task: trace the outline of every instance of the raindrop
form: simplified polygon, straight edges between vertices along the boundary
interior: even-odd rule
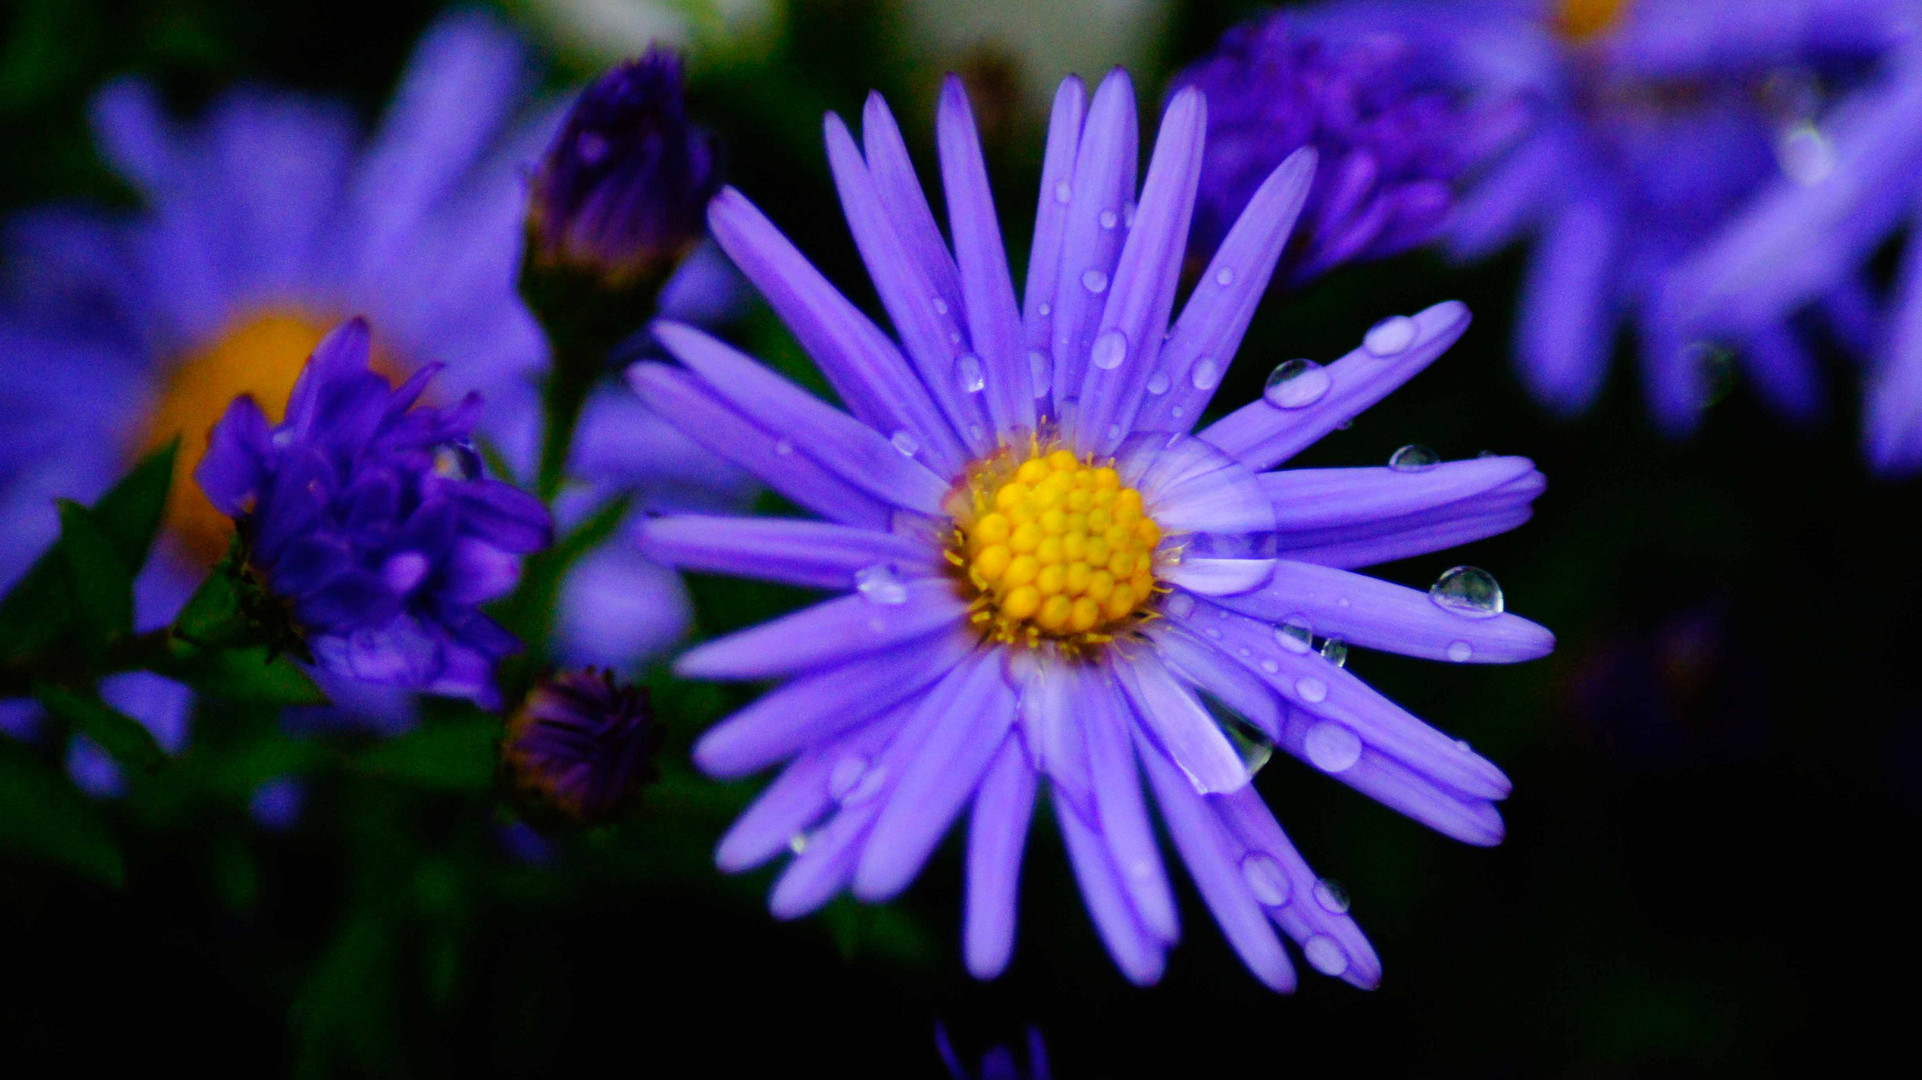
[[[1454,744],[1457,749],[1463,753],[1468,753],[1472,752],[1472,748],[1467,740],[1457,739]]]
[[[1389,460],[1389,468],[1399,472],[1410,472],[1426,470],[1440,464],[1440,458],[1434,450],[1419,444],[1408,444],[1395,451]]]
[[[1262,670],[1269,674],[1274,674],[1278,673],[1279,667],[1278,663],[1274,660],[1270,658],[1265,658],[1259,663]]]
[[[1038,304],[1037,311],[1040,316],[1045,317],[1051,315],[1052,309],[1051,304],[1045,301]]]
[[[948,339],[951,344],[959,344],[962,339],[960,333],[957,331],[951,331],[948,336]]]
[[[1179,420],[1184,416],[1184,409],[1180,406],[1175,406],[1171,408],[1171,418]]]
[[[1063,180],[1056,183],[1053,194],[1056,202],[1060,204],[1067,204],[1071,197],[1071,187],[1067,181]]]
[[[793,854],[800,855],[806,851],[810,843],[810,838],[808,834],[802,831],[798,831],[789,838],[788,846]]]
[[[1267,379],[1264,390],[1264,399],[1274,407],[1288,409],[1300,408],[1312,404],[1325,396],[1332,384],[1331,378],[1325,369],[1313,361],[1305,359],[1293,359],[1276,366]]]
[[[1330,879],[1324,878],[1317,881],[1313,889],[1314,898],[1323,909],[1334,914],[1346,914],[1350,907],[1350,900],[1344,888],[1338,883]]]
[[[1165,606],[1170,617],[1183,619],[1187,618],[1194,612],[1195,602],[1192,596],[1182,592],[1174,592],[1169,596]]]
[[[864,771],[846,793],[839,797],[839,801],[845,806],[851,806],[867,801],[882,791],[889,774],[886,765],[878,765]]]
[[[1811,122],[1803,122],[1790,129],[1781,136],[1776,145],[1776,154],[1781,171],[1792,181],[1801,186],[1815,186],[1832,174],[1837,162],[1834,146],[1828,137]]]
[[[1123,225],[1131,229],[1134,225],[1137,212],[1137,204],[1133,202],[1127,202],[1123,208]]]
[[[1450,661],[1458,663],[1468,662],[1474,656],[1472,647],[1469,642],[1457,640],[1451,643],[1447,648],[1446,655]]]
[[[1217,364],[1210,358],[1205,357],[1196,361],[1191,374],[1191,380],[1195,388],[1202,390],[1210,390],[1218,383],[1221,373]]]
[[[1312,646],[1312,632],[1309,624],[1299,619],[1291,619],[1276,628],[1275,637],[1278,643],[1291,652],[1302,654],[1309,652]]]
[[[1112,370],[1120,365],[1126,357],[1128,346],[1128,340],[1126,334],[1118,328],[1105,331],[1097,337],[1091,348],[1090,361],[1094,367],[1104,370]]]
[[[784,438],[780,438],[774,443],[773,450],[776,455],[785,457],[791,455],[794,451],[794,446],[791,440]]]
[[[906,602],[907,591],[894,568],[888,564],[876,564],[855,571],[856,590],[872,603],[887,605],[898,605]]]
[[[890,442],[902,455],[912,457],[919,448],[917,440],[907,430],[903,429],[894,432],[890,437]]]
[[[936,313],[940,315],[946,315],[949,311],[949,307],[945,301],[937,296],[932,301],[933,307]]]
[[[1118,440],[1123,432],[1120,423],[1115,423],[1110,425],[1108,432],[1108,438],[1111,440]]]
[[[1318,703],[1324,700],[1327,694],[1327,687],[1321,680],[1311,677],[1307,677],[1299,680],[1296,684],[1296,690],[1301,699],[1311,704]]]
[[[1118,215],[1112,210],[1102,210],[1098,217],[1100,226],[1104,229],[1111,229],[1115,228],[1119,221]]]
[[[1281,865],[1272,856],[1259,852],[1252,852],[1241,859],[1241,871],[1250,891],[1259,903],[1268,907],[1279,907],[1288,901],[1289,883]]]
[[[1484,570],[1470,566],[1457,566],[1444,572],[1429,589],[1430,599],[1439,606],[1456,614],[1474,618],[1491,618],[1504,612],[1504,600],[1502,590],[1492,575]]]
[[[1338,668],[1344,667],[1348,654],[1347,644],[1339,638],[1330,637],[1325,639],[1319,650],[1320,655],[1326,660]]]
[[[832,767],[828,779],[828,790],[831,797],[837,801],[844,799],[868,770],[868,760],[857,754],[848,754],[836,761]]]
[[[981,424],[971,424],[969,428],[970,437],[977,442],[985,437],[985,430]]]
[[[1394,316],[1375,325],[1364,335],[1363,348],[1376,357],[1386,357],[1401,353],[1412,345],[1417,335],[1417,327],[1413,320],[1406,316]]]
[[[1314,766],[1328,773],[1340,773],[1353,767],[1359,760],[1363,744],[1356,734],[1342,725],[1327,721],[1315,723],[1306,734],[1304,741],[1306,755]]]
[[[478,453],[470,446],[460,443],[448,443],[435,447],[432,472],[437,476],[449,479],[464,480],[478,479],[483,474],[483,463]],[[292,432],[284,430],[274,434],[275,444],[278,448],[287,445],[279,441],[282,434],[287,435],[291,441]]]
[[[1087,291],[1098,294],[1104,291],[1108,284],[1108,277],[1106,273],[1098,269],[1090,269],[1085,271],[1080,280]]]
[[[1146,385],[1147,392],[1154,395],[1163,395],[1170,389],[1171,381],[1165,371],[1157,370],[1150,377]]]
[[[956,362],[956,376],[958,384],[965,393],[980,393],[985,385],[985,373],[981,360],[972,353],[960,356]]]
[[[1029,350],[1027,355],[1030,371],[1033,395],[1037,397],[1045,395],[1049,391],[1050,377],[1050,365],[1047,357],[1038,350]]]
[[[1212,639],[1220,639],[1223,633],[1216,627],[1211,626],[1204,629],[1205,633]]]
[[[1233,284],[1235,277],[1235,273],[1231,268],[1223,267],[1216,272],[1214,279],[1218,285],[1225,288]]]
[[[1304,955],[1310,965],[1323,974],[1333,977],[1341,976],[1348,969],[1348,960],[1343,949],[1333,938],[1325,934],[1317,934],[1310,937],[1302,946]]]

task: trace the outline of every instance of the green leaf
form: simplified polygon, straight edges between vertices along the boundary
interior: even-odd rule
[[[60,864],[96,880],[117,887],[124,882],[125,864],[117,843],[98,807],[83,798],[63,776],[16,743],[0,738],[0,845],[32,853]]]
[[[71,500],[57,500],[62,532],[58,546],[65,563],[88,645],[95,653],[104,653],[106,645],[114,639],[132,632],[133,610],[133,577],[117,546],[96,519],[94,512]]]
[[[143,725],[92,696],[78,694],[60,687],[44,685],[36,688],[35,696],[49,712],[69,722],[96,741],[120,763],[145,771],[154,770],[164,759],[164,754],[152,735]]]
[[[22,659],[41,653],[66,633],[77,615],[77,606],[72,596],[71,576],[59,551],[51,548],[40,557],[0,603],[0,659]]]
[[[266,646],[240,649],[215,649],[196,654],[172,668],[170,672],[204,693],[234,701],[274,705],[321,705],[329,703],[326,695],[298,664],[286,655],[272,655]]]
[[[236,537],[224,559],[193,593],[173,623],[172,630],[177,637],[196,646],[213,647],[243,637],[246,625],[241,596],[242,585],[230,571],[243,558],[240,547],[241,541]]]
[[[480,791],[492,785],[495,774],[501,725],[494,718],[476,712],[465,716],[422,726],[403,736],[378,744],[358,759],[362,771],[406,783],[443,790]]]
[[[390,1055],[395,1039],[395,1000],[400,974],[400,933],[387,913],[364,901],[350,909],[338,933],[313,968],[290,1009],[289,1023],[298,1038],[300,1074],[326,1075],[338,1072],[334,1065],[343,1059],[363,1073],[373,1072]]]
[[[130,572],[136,575],[144,565],[163,520],[172,481],[179,441],[177,437],[145,457],[92,507],[95,520],[117,551]]]

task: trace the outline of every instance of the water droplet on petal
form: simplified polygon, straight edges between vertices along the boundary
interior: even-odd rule
[[[1171,381],[1165,371],[1157,370],[1150,377],[1146,385],[1147,392],[1154,395],[1163,395],[1170,389]]]
[[[1045,395],[1049,390],[1051,378],[1049,358],[1038,350],[1029,350],[1027,356],[1031,379],[1032,393],[1037,397]]]
[[[1278,907],[1288,902],[1289,882],[1279,862],[1265,853],[1252,852],[1241,859],[1241,871],[1250,891],[1259,903],[1268,907]]]
[[[1391,469],[1401,472],[1410,472],[1426,470],[1440,464],[1440,459],[1437,453],[1428,447],[1418,444],[1409,444],[1400,448],[1392,454],[1388,464]]]
[[[828,779],[828,791],[831,797],[838,801],[846,796],[867,771],[869,762],[859,754],[848,754],[837,760],[832,767]]]
[[[1108,431],[1108,438],[1111,440],[1118,440],[1122,434],[1122,429],[1119,423],[1110,424]]]
[[[1098,294],[1104,291],[1108,284],[1108,277],[1106,273],[1097,269],[1089,269],[1082,274],[1081,281],[1087,291]]]
[[[960,356],[956,362],[956,380],[961,389],[968,393],[977,393],[983,391],[985,384],[985,373],[981,360],[972,353]]]
[[[459,480],[472,480],[480,478],[485,469],[480,455],[472,446],[458,442],[450,442],[434,447],[432,468],[435,475],[445,478]],[[276,432],[273,437],[274,445],[279,449],[291,444],[293,431],[284,429]],[[287,440],[280,439],[283,435],[287,436]]]
[[[1127,202],[1123,208],[1123,223],[1127,228],[1132,228],[1134,224],[1137,212],[1137,204],[1133,202]]]
[[[897,605],[905,603],[907,596],[906,588],[891,564],[876,564],[856,571],[854,576],[857,590],[870,602],[885,605]]]
[[[810,843],[810,838],[808,833],[798,831],[789,838],[788,846],[793,854],[800,855],[806,851]]]
[[[1195,362],[1191,375],[1191,381],[1195,388],[1202,390],[1210,390],[1217,384],[1221,376],[1221,372],[1216,362],[1209,358],[1203,357]]]
[[[984,427],[979,424],[971,424],[969,427],[969,434],[972,439],[978,441],[984,438],[986,433]]]
[[[1473,649],[1469,642],[1457,640],[1448,645],[1446,655],[1450,661],[1458,663],[1468,662],[1473,657]]]
[[[1344,667],[1348,652],[1347,646],[1341,639],[1332,637],[1325,639],[1319,651],[1321,656],[1338,668]]]
[[[919,448],[917,440],[907,430],[896,430],[890,437],[890,442],[902,455],[912,457]]]
[[[794,451],[794,446],[791,440],[784,438],[780,438],[774,443],[773,450],[776,455],[785,457],[791,455]]]
[[[1184,416],[1184,409],[1180,406],[1175,406],[1171,408],[1171,418],[1179,420]]]
[[[1296,690],[1301,699],[1311,704],[1323,701],[1327,694],[1327,687],[1321,680],[1311,677],[1306,677],[1299,680],[1296,684]]]
[[[1474,618],[1491,618],[1504,612],[1504,597],[1499,584],[1487,571],[1471,566],[1457,566],[1444,572],[1429,589],[1431,600],[1439,606],[1456,614]]]
[[[1168,598],[1165,605],[1167,612],[1171,617],[1185,619],[1193,613],[1195,606],[1195,601],[1192,596],[1182,592],[1174,592]]]
[[[1354,732],[1338,723],[1323,721],[1312,726],[1304,738],[1304,750],[1311,764],[1327,773],[1340,773],[1353,767],[1361,756],[1362,742]]]
[[[1302,946],[1304,955],[1310,965],[1322,974],[1334,977],[1342,975],[1348,969],[1348,960],[1344,950],[1330,935],[1317,934],[1310,937]]]
[[[1046,317],[1051,315],[1052,309],[1051,304],[1045,301],[1038,304],[1037,311],[1040,316]]]
[[[937,296],[931,302],[936,313],[940,315],[946,315],[949,311],[949,307],[945,301]]]
[[[1293,359],[1278,365],[1269,375],[1264,388],[1264,399],[1274,407],[1288,409],[1305,407],[1323,398],[1332,385],[1331,377],[1321,365],[1306,359]]]
[[[1349,898],[1344,888],[1338,883],[1330,879],[1319,879],[1313,889],[1314,898],[1323,909],[1334,914],[1346,914],[1350,907]]]
[[[1065,179],[1057,182],[1054,188],[1053,195],[1056,202],[1062,204],[1066,204],[1070,201],[1072,192],[1070,185]]]
[[[1275,638],[1286,650],[1299,654],[1304,654],[1310,651],[1312,646],[1312,630],[1308,623],[1299,619],[1290,619],[1275,629]]]
[[[1111,210],[1102,210],[1098,216],[1099,225],[1104,229],[1111,229],[1115,228],[1119,221],[1119,217],[1115,211]]]
[[[1417,335],[1417,328],[1414,320],[1406,316],[1394,316],[1375,325],[1364,335],[1363,348],[1376,357],[1386,357],[1401,353],[1412,345]]]
[[[877,765],[865,770],[855,784],[838,800],[845,806],[852,806],[865,802],[874,797],[883,790],[889,775],[886,765]]]
[[[1274,674],[1278,673],[1279,667],[1278,663],[1274,660],[1270,658],[1264,658],[1259,665],[1263,671],[1269,674]]]
[[[1094,367],[1104,370],[1112,370],[1120,365],[1126,357],[1128,346],[1128,340],[1126,334],[1118,328],[1106,331],[1099,335],[1093,343],[1090,354],[1090,362]]]
[[[1224,267],[1215,272],[1214,279],[1218,285],[1225,288],[1232,285],[1235,279],[1235,272],[1230,268]]]

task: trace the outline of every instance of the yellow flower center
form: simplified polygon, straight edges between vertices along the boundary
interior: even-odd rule
[[[1564,38],[1576,42],[1587,42],[1617,27],[1633,0],[1560,0],[1555,18],[1555,27]]]
[[[1038,645],[1045,640],[1073,647],[1107,641],[1138,618],[1156,593],[1154,562],[1162,531],[1144,512],[1141,493],[1123,485],[1114,467],[1083,461],[1065,449],[1044,453],[1039,445],[1017,465],[1008,453],[977,468],[955,507],[956,536],[949,557],[975,594],[973,619],[993,640]]]
[[[231,522],[210,503],[191,476],[206,451],[208,434],[238,395],[251,393],[271,421],[279,422],[301,368],[331,325],[307,311],[293,308],[269,308],[236,320],[205,349],[192,354],[176,367],[154,407],[141,449],[151,450],[177,435],[181,438],[166,515],[166,526],[188,551],[210,563],[222,556],[232,531]]]

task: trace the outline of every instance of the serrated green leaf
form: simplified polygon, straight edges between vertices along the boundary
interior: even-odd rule
[[[144,565],[163,521],[173,475],[179,441],[178,436],[143,458],[110,490],[92,506],[93,515],[101,530],[113,544],[130,573],[136,575]]]
[[[358,759],[361,771],[406,783],[444,790],[479,791],[491,785],[495,775],[500,727],[495,719],[476,713],[465,717],[424,725],[407,734],[375,746]]]
[[[99,808],[81,796],[63,776],[19,745],[0,738],[0,844],[54,861],[96,880],[117,887],[124,882],[125,864],[117,843]]]
[[[44,685],[36,688],[35,696],[49,712],[67,721],[92,738],[120,763],[137,769],[149,771],[159,766],[165,755],[151,733],[137,721],[114,709],[94,696],[79,694],[61,687]]]
[[[271,656],[265,645],[241,649],[216,649],[196,654],[173,669],[172,673],[204,693],[234,701],[274,705],[321,705],[329,703],[325,693],[290,657],[284,655]]]
[[[108,642],[132,632],[133,608],[133,576],[117,547],[90,510],[75,501],[57,500],[62,533],[57,547],[64,560],[88,649],[102,654]]]

